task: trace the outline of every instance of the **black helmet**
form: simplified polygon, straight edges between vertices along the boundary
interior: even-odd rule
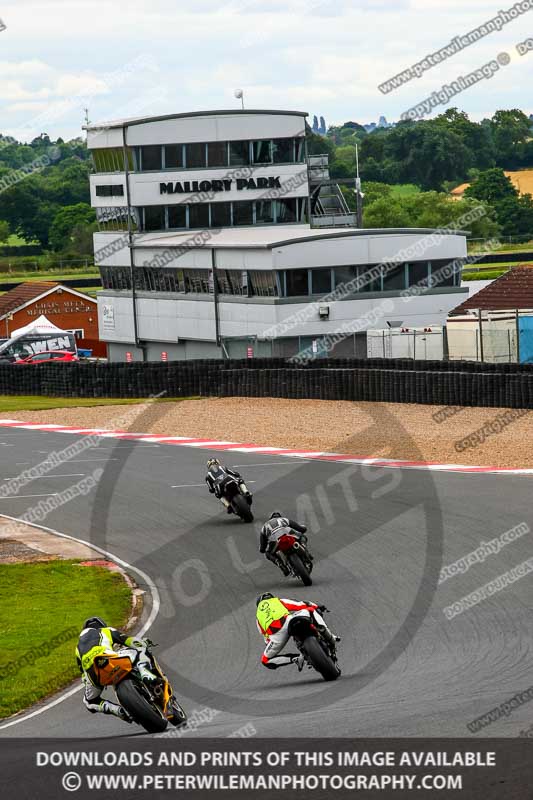
[[[275,596],[271,593],[269,591],[258,596],[256,600],[256,607],[263,601],[269,599],[271,599]]]
[[[99,617],[95,616],[87,619],[83,625],[83,630],[90,628],[91,629],[97,629],[106,628],[107,626],[105,621]]]
[[[282,517],[282,513],[278,511],[273,511],[270,516],[270,519],[274,518],[278,518]]]
[[[220,466],[220,461],[216,458],[210,458],[207,462],[207,468],[209,469],[214,466]]]

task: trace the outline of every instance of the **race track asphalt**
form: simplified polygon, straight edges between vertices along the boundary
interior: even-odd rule
[[[42,524],[100,546],[152,577],[159,593],[158,614],[148,636],[158,644],[157,655],[189,713],[205,722],[183,736],[229,736],[243,726],[253,726],[258,736],[451,736],[471,736],[466,724],[532,684],[531,578],[529,574],[455,617],[447,620],[443,609],[533,555],[531,532],[438,586],[440,566],[453,562],[531,517],[531,477],[374,468],[246,453],[222,454],[194,448],[102,439],[99,444],[56,468],[49,476],[32,481],[15,497],[0,500],[0,513],[19,517],[40,499],[34,496],[60,492],[97,468],[104,469],[97,490],[50,513]],[[312,670],[299,674],[294,666],[269,672],[259,664],[263,643],[255,627],[255,596],[265,591],[326,604],[331,611],[325,619],[342,638],[338,653],[343,677],[328,685]],[[274,508],[309,525],[310,547],[315,556],[314,585],[309,589],[282,575],[258,554],[258,527]],[[0,737],[113,737],[141,733],[113,718],[87,714],[78,693],[42,713],[7,727],[0,721]],[[226,514],[204,486],[205,460],[215,454],[241,470],[254,493],[255,524],[246,525]],[[49,451],[65,449],[79,435],[12,429],[0,431],[1,481],[45,460]],[[531,709],[527,704],[483,730],[481,735],[514,737],[531,724]]]

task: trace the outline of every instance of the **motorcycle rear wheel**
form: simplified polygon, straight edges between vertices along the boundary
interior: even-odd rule
[[[321,646],[316,637],[310,636],[303,641],[302,649],[315,670],[321,674],[325,681],[332,681],[337,679],[340,675],[340,669],[331,658],[326,653]]]
[[[287,558],[293,570],[296,574],[302,581],[305,586],[312,586],[312,579],[310,574],[306,568],[300,556],[296,553],[290,553]]]
[[[135,722],[145,728],[148,733],[158,733],[166,730],[168,723],[159,710],[151,704],[142,692],[142,688],[138,685],[136,681],[130,678],[126,678],[116,686],[116,694],[121,704],[126,710]]]
[[[242,495],[238,494],[233,497],[232,502],[235,511],[242,520],[247,523],[252,522],[254,518],[253,514],[251,510],[250,506],[247,501]]]

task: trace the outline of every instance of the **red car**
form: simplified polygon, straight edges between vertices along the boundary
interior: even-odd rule
[[[47,362],[53,361],[56,362],[58,361],[65,362],[79,361],[77,354],[67,351],[47,351],[31,355],[16,361],[17,364],[29,364]]]

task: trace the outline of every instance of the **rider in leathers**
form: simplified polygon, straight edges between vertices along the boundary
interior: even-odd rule
[[[246,494],[249,494],[243,479],[239,473],[221,464],[217,458],[212,458],[207,461],[207,467],[208,471],[205,480],[208,486],[209,491],[217,497],[225,506],[228,514],[232,513],[231,505],[224,495],[224,487],[228,478],[235,479]]]
[[[99,617],[93,617],[86,620],[80,634],[76,651],[76,658],[78,666],[82,674],[82,681],[85,687],[83,702],[87,709],[92,713],[112,714],[126,722],[132,723],[132,719],[121,705],[101,698],[104,687],[99,685],[93,667],[95,659],[106,654],[113,655],[122,647],[138,651],[136,666],[142,679],[149,684],[157,680],[156,676],[150,671],[151,663],[147,653],[148,641],[127,636],[114,628],[110,627]]]
[[[266,557],[282,570],[285,575],[290,575],[289,570],[284,562],[273,550],[275,543],[271,541],[272,535],[278,532],[280,528],[284,527],[292,529],[301,534],[305,534],[307,530],[306,526],[300,524],[288,518],[282,516],[280,512],[274,511],[267,522],[263,525],[260,535],[260,553],[264,553]]]
[[[289,641],[288,622],[292,617],[302,615],[308,617],[311,613],[316,624],[335,651],[336,643],[340,641],[340,637],[331,632],[324,621],[320,613],[326,610],[325,606],[307,601],[298,601],[290,599],[276,597],[270,593],[264,593],[257,598],[256,622],[259,631],[267,643],[260,662],[266,667],[272,669],[294,663],[298,665],[299,672],[303,669],[304,661],[303,655],[292,654],[278,655]]]

